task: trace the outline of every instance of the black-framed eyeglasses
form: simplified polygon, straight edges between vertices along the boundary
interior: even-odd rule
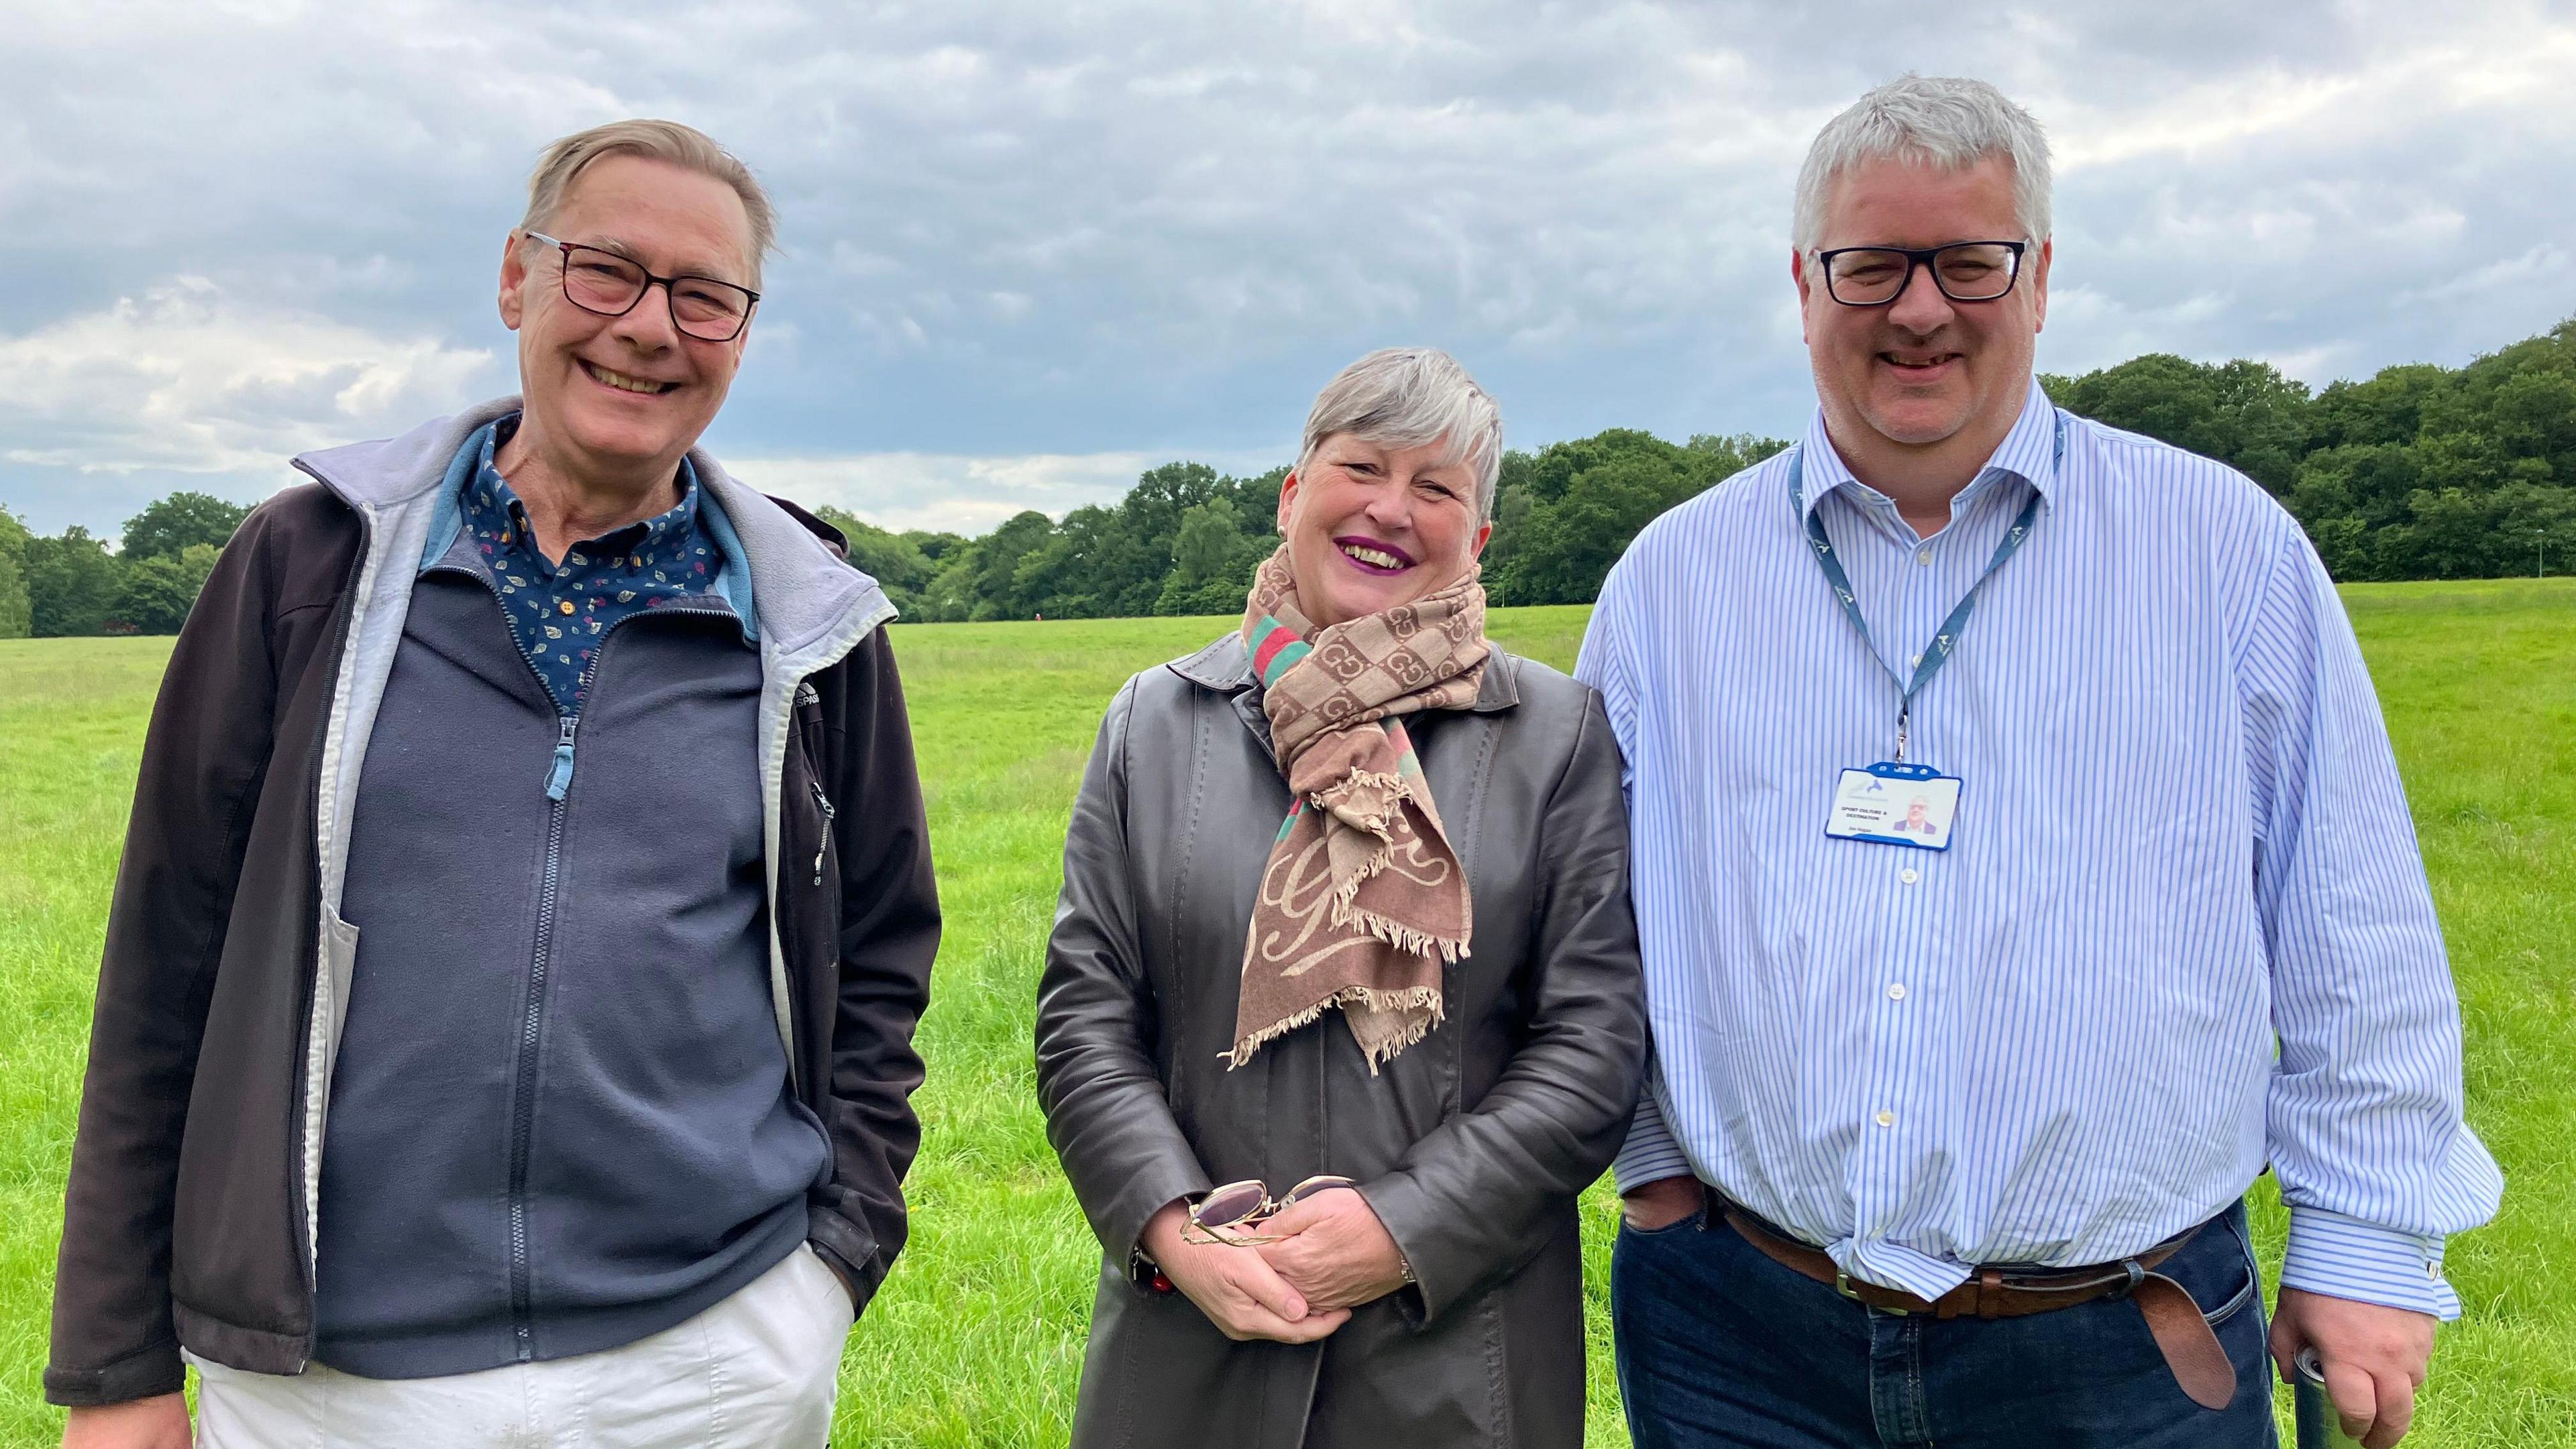
[[[1890,306],[1902,295],[1918,266],[1928,271],[1941,294],[1953,302],[1995,301],[2012,291],[2028,243],[2019,241],[1970,241],[1930,248],[1848,247],[1816,252],[1831,299],[1851,308]]]
[[[761,294],[736,284],[696,275],[656,276],[631,259],[605,249],[527,231],[522,235],[561,252],[562,289],[568,301],[587,311],[606,316],[621,316],[632,310],[655,283],[664,287],[674,325],[686,336],[717,343],[735,339],[745,327]]]

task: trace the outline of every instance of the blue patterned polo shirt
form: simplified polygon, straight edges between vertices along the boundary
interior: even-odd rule
[[[536,545],[523,504],[494,464],[498,449],[515,430],[519,419],[513,414],[486,433],[477,466],[460,499],[463,538],[486,564],[514,637],[564,716],[579,715],[599,645],[611,627],[632,615],[687,600],[731,608],[714,590],[718,550],[700,520],[698,484],[692,466],[683,458],[679,470],[680,503],[663,514],[569,546],[559,564],[548,562]]]

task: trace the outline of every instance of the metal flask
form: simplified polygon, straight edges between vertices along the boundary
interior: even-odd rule
[[[2295,1380],[2293,1387],[2296,1449],[2361,1449],[2361,1441],[2346,1433],[2327,1393],[2320,1361],[2314,1347],[2301,1350],[2294,1360]]]

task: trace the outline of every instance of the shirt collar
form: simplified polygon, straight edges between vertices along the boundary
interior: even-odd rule
[[[465,481],[462,508],[467,517],[507,523],[512,547],[523,547],[530,560],[542,559],[529,529],[524,505],[496,465],[497,451],[515,431],[520,417],[513,413],[483,431],[476,465]],[[683,456],[677,476],[681,499],[674,507],[648,519],[609,532],[598,539],[577,541],[573,550],[614,539],[617,549],[647,564],[684,546],[697,529],[700,494],[693,465]]]
[[[2019,477],[2053,505],[2059,470],[2059,423],[2057,410],[2035,378],[2030,381],[2023,408],[2015,424],[1969,486],[1970,490],[1981,489],[1997,473]],[[1801,450],[1800,469],[1805,505],[1811,513],[1821,498],[1839,488],[1867,489],[1847,466],[1828,436],[1821,406],[1813,417]]]

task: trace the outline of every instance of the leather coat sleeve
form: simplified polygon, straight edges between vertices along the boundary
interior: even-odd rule
[[[1132,680],[1111,702],[1067,828],[1063,885],[1040,988],[1035,1038],[1038,1089],[1052,1142],[1091,1225],[1113,1260],[1124,1260],[1148,1219],[1166,1203],[1212,1186],[1171,1111],[1150,1044],[1155,1038],[1155,1004],[1145,972],[1130,884],[1127,844],[1127,730],[1136,687]]]
[[[882,626],[835,669],[846,707],[834,712],[847,734],[833,743],[840,808],[834,827],[842,877],[837,1008],[832,1042],[830,1134],[834,1145],[834,1175],[809,1232],[834,1257],[861,1308],[880,1284],[906,1241],[908,1221],[902,1183],[921,1143],[921,1122],[909,1098],[924,1080],[924,1065],[912,1042],[927,1005],[941,926],[925,812],[905,702],[887,632]]]
[[[1628,882],[1628,830],[1616,746],[1600,700],[1590,697],[1570,762],[1541,815],[1541,894],[1534,907],[1527,997],[1532,1004],[1526,1038],[1484,1099],[1416,1142],[1399,1169],[1362,1187],[1362,1192],[1406,1256],[1417,1280],[1425,1324],[1529,1263],[1560,1227],[1551,1206],[1577,1195],[1600,1176],[1621,1144],[1639,1096],[1648,1049],[1642,971]]]
[[[110,909],[56,1271],[47,1398],[56,1404],[89,1407],[179,1391],[184,1379],[171,1302],[172,1228],[181,1139],[211,996],[259,790],[269,759],[280,661],[272,656],[275,586],[268,564],[271,528],[283,503],[257,510],[224,548],[177,641],[148,726],[125,847]]]

